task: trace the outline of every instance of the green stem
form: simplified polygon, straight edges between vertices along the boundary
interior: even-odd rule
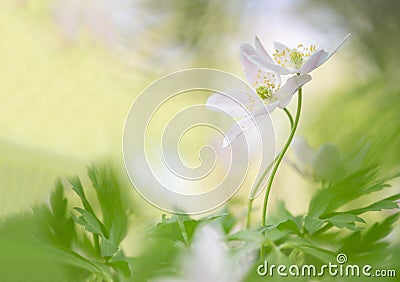
[[[275,158],[268,166],[263,173],[259,179],[255,187],[254,191],[258,191],[259,187],[269,171],[276,161],[277,161],[279,154],[275,157]],[[246,228],[247,230],[250,226],[250,222],[251,216],[252,206],[255,196],[254,194],[253,194],[249,196],[248,200],[247,219],[246,224]]]
[[[247,213],[246,224],[246,229],[249,229],[250,228],[251,220],[251,215],[252,207],[254,199],[255,198],[249,198],[248,201]]]
[[[97,234],[93,234],[94,248],[96,253],[100,258],[101,254],[100,246],[99,235]]]
[[[287,151],[296,131],[299,121],[300,117],[302,102],[302,88],[299,88],[298,93],[298,102],[296,114],[295,118],[290,135],[277,159],[276,163],[273,169],[269,180],[268,183],[265,195],[263,205],[261,225],[263,227],[266,225],[267,207],[270,193],[273,182],[274,179],[280,164],[284,156]],[[262,258],[264,255],[264,248],[262,248],[261,253]],[[289,112],[284,111],[287,113]]]
[[[262,183],[267,174],[278,159],[280,153],[278,153],[273,160],[264,171],[256,185],[254,191],[258,191],[260,186]],[[247,216],[246,225],[246,229],[250,228],[250,224],[252,208],[255,195],[250,195],[248,202]],[[288,117],[290,122],[291,130],[293,129],[293,125],[294,123],[293,118],[291,114],[287,108],[282,109],[284,110]]]
[[[288,117],[290,122],[291,128],[291,130],[292,128],[293,130],[294,122],[293,118],[291,114],[287,108],[282,109],[284,110]]]
[[[183,239],[184,237],[185,243],[189,245],[190,244],[189,241],[188,237],[183,221],[182,221],[180,216],[178,214],[177,218],[178,224],[182,234]]]

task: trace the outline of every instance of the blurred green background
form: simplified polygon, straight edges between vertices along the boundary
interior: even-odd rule
[[[396,107],[399,98],[397,81],[398,39],[395,35],[399,27],[397,1],[334,1],[245,1],[166,1],[161,3],[149,1],[95,1],[3,0],[0,12],[1,29],[0,62],[1,66],[0,157],[0,214],[4,215],[27,209],[35,202],[45,201],[55,177],[80,172],[89,163],[104,159],[111,159],[122,165],[121,144],[124,119],[136,96],[152,81],[174,71],[194,67],[208,67],[221,69],[243,77],[238,57],[238,46],[244,42],[252,42],[254,35],[258,35],[268,49],[275,40],[295,44],[299,42],[330,43],[351,31],[352,37],[333,59],[313,73],[313,81],[305,87],[306,98],[299,132],[315,147],[325,142],[347,144],[350,151],[353,141],[363,138],[372,144],[372,157],[388,169],[394,169],[399,159],[399,114]],[[273,115],[279,146],[286,135],[288,128],[283,116],[278,113]],[[302,209],[295,197],[286,198],[295,209]],[[292,184],[305,184],[301,178],[292,177]],[[284,197],[288,191],[284,189],[274,196]],[[279,174],[284,176],[288,171],[284,170]]]
[[[304,87],[305,101],[299,133],[315,148],[326,142],[336,143],[343,152],[351,152],[357,142],[369,144],[368,162],[381,164],[382,171],[390,172],[399,168],[400,152],[400,112],[397,107],[400,103],[399,62],[400,3],[394,0],[346,1],[287,0],[283,1],[214,1],[198,0],[190,1],[68,0],[1,0],[0,8],[0,216],[4,217],[31,209],[35,203],[46,202],[56,177],[84,173],[86,165],[106,159],[112,161],[120,170],[124,178],[121,143],[125,118],[134,99],[149,83],[171,72],[194,67],[207,67],[220,69],[243,77],[237,49],[241,43],[251,42],[256,34],[271,51],[273,40],[290,44],[305,43],[331,43],[351,31],[352,37],[330,61],[313,73],[313,81]],[[283,198],[293,212],[305,211],[311,184],[285,164],[277,177],[276,186],[285,183],[279,191],[273,191],[271,199]],[[273,114],[279,148],[289,130],[284,116],[280,113]],[[141,199],[135,202],[145,213],[158,214],[157,210]],[[248,191],[245,187],[239,195],[239,201],[244,201]],[[399,191],[398,184],[392,189]]]

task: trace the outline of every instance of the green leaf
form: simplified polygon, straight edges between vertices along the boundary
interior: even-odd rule
[[[381,222],[373,224],[372,226],[365,230],[359,230],[342,239],[341,246],[338,251],[339,252],[345,253],[353,259],[359,262],[372,263],[374,262],[381,263],[387,260],[392,254],[388,248],[389,243],[384,240],[391,232],[395,223],[398,219],[400,214],[396,213],[391,215]]]
[[[103,237],[101,239],[101,256],[103,257],[112,256],[119,250],[118,246],[111,241]]]
[[[71,246],[72,242],[76,235],[75,230],[74,223],[67,210],[68,208],[68,204],[67,200],[64,196],[64,189],[60,180],[57,180],[55,187],[50,196],[50,208],[45,205],[39,207],[35,207],[33,210],[36,216],[36,222],[40,228],[38,230],[42,236],[41,240],[48,241],[55,245],[67,248]]]
[[[190,242],[193,236],[194,232],[197,227],[202,221],[199,221],[192,219],[186,215],[174,215],[170,218],[168,218],[163,214],[161,223],[157,224],[157,226],[150,231],[149,236],[157,238],[166,238],[170,239],[174,241],[181,241],[187,243],[187,239]]]
[[[400,174],[389,175],[388,177],[378,178],[378,169],[375,167],[368,167],[351,174],[341,181],[330,185],[327,187],[318,191],[313,197],[309,206],[309,216],[316,218],[319,218],[331,213],[337,212],[338,209],[349,202],[360,197],[376,191],[381,190],[390,186],[387,182],[392,179],[398,177]]]
[[[272,246],[271,250],[267,255],[267,260],[277,265],[280,264],[288,265],[293,264],[293,262],[280,248]]]
[[[76,223],[80,225],[83,225],[83,227],[86,223],[85,219],[81,216],[77,217],[74,213],[71,212],[71,216]]]
[[[80,213],[82,214],[82,217],[77,221],[76,222],[84,226],[86,230],[94,234],[98,234],[104,237],[104,227],[98,218],[93,213],[78,207],[73,208]]]
[[[104,224],[95,213],[85,194],[84,188],[79,178],[75,177],[69,179],[73,190],[81,200],[83,208],[79,207],[73,209],[77,212],[68,211],[68,203],[64,195],[64,188],[61,181],[57,181],[56,186],[50,197],[50,208],[45,205],[34,207],[34,211],[36,218],[35,222],[39,228],[38,237],[40,241],[61,252],[59,256],[67,275],[71,275],[78,280],[87,280],[90,275],[94,280],[99,278],[103,281],[123,281],[122,274],[127,275],[129,271],[126,266],[127,257],[118,254],[123,254],[119,247],[120,241],[125,237],[127,228],[127,211],[125,203],[118,205],[123,202],[122,188],[117,178],[112,171],[104,167],[101,171],[94,168],[90,170],[91,179],[96,190],[96,195],[99,201],[103,217]],[[77,236],[74,223],[81,225],[89,232],[83,232]],[[94,238],[89,238],[90,234]]]
[[[0,281],[71,281],[67,275],[65,267],[58,260],[60,257],[53,247],[50,247],[53,243],[43,233],[39,234],[37,232],[43,231],[38,223],[39,219],[37,217],[42,215],[35,213],[33,214],[27,213],[8,215],[0,220]],[[76,279],[83,279],[80,274],[78,269],[74,269]],[[43,226],[49,228],[48,224]]]
[[[126,198],[123,194],[123,188],[115,173],[111,168],[103,166],[94,166],[88,169],[88,174],[96,193],[100,206],[106,235],[114,244],[119,244],[126,235],[128,219],[127,214],[127,205]]]
[[[125,260],[117,260],[119,261],[114,261],[109,263],[109,265],[113,267],[124,275],[125,277],[130,278],[132,274],[131,268],[129,262]]]
[[[225,238],[230,241],[239,241],[252,242],[262,245],[265,239],[263,234],[261,232],[254,230],[241,230],[237,232],[229,235]]]
[[[229,208],[225,208],[219,213],[215,214],[199,219],[203,222],[210,221],[218,222],[222,227],[225,234],[229,234],[232,230],[232,229],[238,221],[238,218],[233,215],[228,209]]]
[[[283,244],[281,245],[281,249],[285,249],[288,248],[293,249],[297,249],[303,252],[304,253],[312,256],[318,260],[322,262],[329,262],[333,260],[335,256],[333,252],[322,248],[305,239],[299,237],[295,237],[288,240]]]
[[[397,194],[390,197],[381,200],[363,208],[356,209],[348,211],[347,212],[347,213],[351,213],[357,215],[372,211],[380,211],[384,209],[393,209],[398,208],[398,205],[396,201],[400,199],[400,194]]]
[[[281,231],[288,231],[291,233],[293,233],[299,235],[301,234],[301,230],[300,230],[298,225],[295,221],[291,219],[287,219],[273,226],[273,228],[276,228]]]
[[[53,250],[58,253],[58,260],[66,264],[86,270],[90,273],[95,273],[102,277],[107,281],[111,281],[112,275],[109,269],[103,265],[93,260],[84,257],[72,251],[63,249],[57,249]]]
[[[364,219],[361,218],[353,214],[345,212],[340,212],[338,213],[331,214],[328,216],[323,218],[324,221],[328,222],[337,227],[342,228],[346,227],[352,230],[354,230],[355,224],[353,223],[358,222],[365,223]]]
[[[325,222],[323,220],[310,216],[305,216],[304,219],[304,225],[306,229],[310,235],[314,234],[318,229],[322,227],[322,226]]]
[[[370,227],[366,233],[366,238],[371,242],[379,241],[389,235],[392,230],[394,224],[398,219],[400,215],[400,213],[396,213],[391,215],[387,218],[381,223],[375,223],[371,228]]]
[[[55,188],[52,192],[50,196],[50,204],[53,214],[55,218],[64,220],[68,217],[67,210],[67,200],[64,196],[64,191],[63,186],[60,180],[58,180],[57,179]]]
[[[85,209],[93,213],[93,210],[90,204],[85,195],[82,184],[79,178],[80,177],[75,177],[71,178],[68,178],[68,182],[72,185],[72,188],[79,197]]]

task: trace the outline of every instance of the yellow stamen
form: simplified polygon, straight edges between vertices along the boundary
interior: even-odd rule
[[[307,59],[315,52],[316,52],[316,46],[314,45],[310,45],[309,47],[305,47],[303,44],[299,44],[296,48],[291,49],[287,48],[286,49],[281,51],[277,50],[276,51],[273,55],[273,58],[277,64],[282,66],[285,67],[293,69],[298,69],[302,67]]]

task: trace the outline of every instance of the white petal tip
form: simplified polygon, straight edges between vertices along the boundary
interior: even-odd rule
[[[222,143],[222,148],[225,148],[229,146],[231,142],[226,138],[225,137]]]
[[[351,35],[351,33],[348,33],[344,38],[342,41],[343,44],[345,41],[347,41],[347,40]]]

